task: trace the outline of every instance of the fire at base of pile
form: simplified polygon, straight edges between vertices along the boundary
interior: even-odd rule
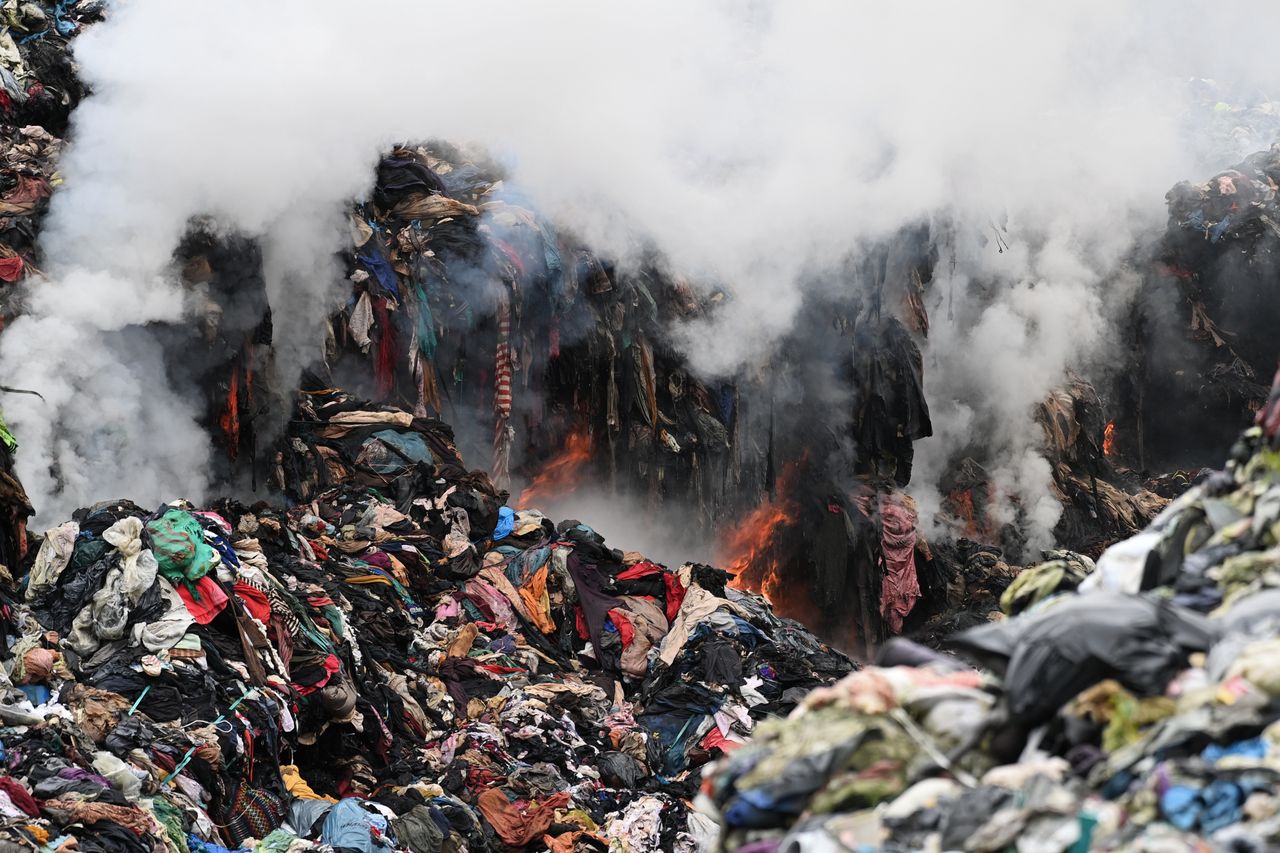
[[[972,669],[961,659],[900,639],[885,645],[876,663],[806,697],[789,718],[761,724],[750,743],[709,768],[699,805],[720,824],[717,850],[893,849],[897,850],[1036,851],[1275,850],[1280,839],[1280,543],[1276,525],[1280,492],[1280,375],[1270,403],[1233,451],[1231,463],[1170,503],[1146,530],[1107,549],[1097,563],[1069,551],[1019,574],[999,601],[1007,618],[955,633],[946,645],[983,669]]]

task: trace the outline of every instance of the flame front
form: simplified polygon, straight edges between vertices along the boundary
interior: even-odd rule
[[[806,605],[803,592],[796,589],[783,590],[784,577],[783,558],[795,556],[777,542],[778,537],[799,521],[799,508],[793,498],[801,466],[807,460],[803,459],[786,464],[775,481],[773,496],[756,507],[720,537],[717,547],[718,563],[734,576],[729,586],[762,595],[783,615],[796,616]]]
[[[1103,446],[1103,452],[1106,457],[1113,457],[1115,453],[1115,421],[1113,420],[1107,423],[1104,429]]]
[[[571,431],[566,438],[563,449],[555,455],[522,491],[516,509],[530,509],[538,503],[561,498],[575,491],[579,484],[581,471],[591,458],[592,444],[590,433],[584,428]]]
[[[782,527],[794,519],[794,509],[785,498],[763,502],[753,510],[736,526],[725,535],[719,547],[725,569],[735,576],[730,585],[735,588],[762,594],[773,603],[780,584],[778,559],[773,545],[775,536]]]

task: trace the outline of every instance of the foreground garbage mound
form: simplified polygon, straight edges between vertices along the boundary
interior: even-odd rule
[[[92,506],[45,534],[28,575],[3,582],[3,747],[7,777],[0,779],[0,838],[12,849],[103,851],[297,850],[321,844],[354,849],[471,850],[691,849],[699,821],[690,822],[691,770],[747,737],[760,719],[789,712],[809,690],[846,674],[852,665],[794,623],[777,619],[760,600],[726,588],[727,574],[702,564],[670,569],[608,547],[587,525],[507,508],[485,474],[465,471],[446,424],[323,391],[302,404],[280,462],[309,499],[289,510],[224,501],[201,510],[178,502],[152,511],[122,500]]]
[[[1275,850],[1280,843],[1280,465],[1280,380],[1254,428],[1236,445],[1229,465],[1172,502],[1147,530],[1108,549],[1097,562],[1066,552],[1017,576],[1001,597],[1001,608],[1013,616],[952,635],[949,646],[985,669],[972,669],[953,658],[898,639],[882,649],[878,663],[808,696],[788,719],[761,723],[751,741],[708,769],[700,804],[722,824],[720,850],[753,852],[868,849],[1000,851],[1167,850]]]

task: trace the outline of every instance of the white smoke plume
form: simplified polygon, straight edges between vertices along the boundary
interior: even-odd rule
[[[999,257],[957,244],[957,300],[974,304],[982,287],[1007,291],[989,312],[957,311],[972,327],[936,323],[932,354],[945,371],[926,380],[942,434],[966,411],[1007,415],[1010,487],[1033,500],[1044,488],[1025,412],[1081,353],[1107,337],[1100,296],[1136,231],[1159,219],[1163,190],[1192,170],[1184,128],[1186,77],[1231,75],[1261,87],[1270,27],[1231,24],[1275,17],[1266,5],[1225,16],[1210,6],[1172,11],[1163,3],[827,3],[804,0],[622,4],[570,0],[428,4],[401,0],[279,0],[131,0],[75,43],[76,57],[95,94],[79,108],[43,244],[51,280],[32,285],[31,310],[0,337],[0,370],[46,396],[4,401],[20,441],[19,470],[44,521],[107,495],[128,494],[142,501],[200,495],[207,483],[208,441],[193,424],[192,405],[166,384],[159,354],[133,326],[180,319],[185,297],[165,269],[188,216],[204,213],[263,241],[276,333],[294,369],[320,346],[316,328],[342,286],[328,257],[341,246],[344,201],[368,192],[377,153],[396,140],[438,137],[481,144],[505,161],[540,208],[600,248],[623,255],[640,239],[651,240],[693,278],[724,284],[734,297],[714,320],[682,329],[681,339],[696,367],[715,375],[765,356],[800,304],[799,271],[931,214],[943,213],[979,232],[992,217],[1009,217],[1011,251]]]

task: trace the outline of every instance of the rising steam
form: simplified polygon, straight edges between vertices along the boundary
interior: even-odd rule
[[[1028,409],[1079,359],[1108,341],[1108,306],[1134,237],[1159,220],[1163,190],[1198,166],[1185,137],[1188,76],[1230,77],[1257,86],[1270,82],[1239,57],[1267,57],[1267,27],[1237,27],[1210,7],[1174,13],[1163,3],[986,4],[753,2],[611,4],[588,2],[426,4],[411,2],[133,0],[76,42],[75,54],[95,94],[79,107],[43,244],[51,279],[31,284],[30,311],[0,337],[0,369],[46,397],[4,400],[21,443],[19,471],[45,521],[85,502],[120,493],[145,501],[200,495],[208,486],[209,445],[181,388],[172,388],[146,323],[178,321],[188,306],[168,263],[189,217],[203,213],[262,241],[284,384],[320,349],[319,325],[343,287],[331,255],[343,246],[343,205],[368,191],[377,152],[397,140],[436,137],[479,143],[504,160],[542,211],[619,258],[650,240],[693,279],[722,286],[733,296],[715,318],[676,330],[695,368],[720,375],[766,356],[801,306],[801,273],[924,217],[959,223],[947,256],[955,265],[933,292],[953,301],[953,321],[936,320],[926,370],[939,436],[925,449],[918,478],[935,475],[972,429],[987,429],[1008,460],[996,473],[1043,533],[1055,519]],[[1008,251],[996,254],[988,223],[1007,223]],[[1191,67],[1208,54],[1222,67]]]

